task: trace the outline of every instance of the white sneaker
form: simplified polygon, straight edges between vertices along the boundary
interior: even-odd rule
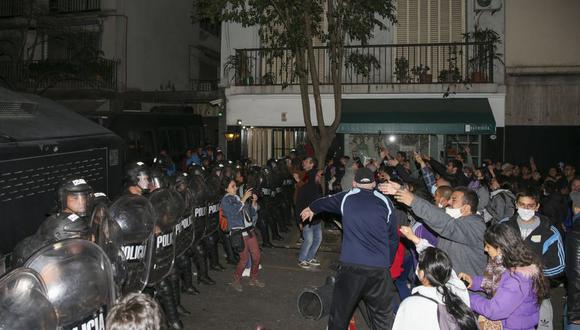
[[[242,277],[249,277],[250,275],[250,268],[245,268],[242,274]]]
[[[311,267],[310,263],[306,261],[303,261],[298,263],[298,266],[304,269],[309,269]]]
[[[311,265],[316,266],[320,266],[320,262],[316,259],[314,258],[310,260],[307,262]]]

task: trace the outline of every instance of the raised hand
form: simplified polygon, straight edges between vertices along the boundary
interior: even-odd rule
[[[410,191],[401,189],[397,191],[394,196],[397,201],[408,206],[410,206],[413,200],[414,200],[414,196]]]
[[[382,183],[378,185],[378,189],[384,194],[389,195],[395,195],[397,191],[401,189],[401,185],[395,182],[390,181],[388,182]]]

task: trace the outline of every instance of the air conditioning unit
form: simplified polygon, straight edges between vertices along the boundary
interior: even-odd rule
[[[495,11],[501,9],[502,5],[502,0],[474,0],[475,4],[475,11]]]

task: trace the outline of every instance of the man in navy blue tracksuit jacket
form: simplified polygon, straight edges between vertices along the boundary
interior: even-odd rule
[[[328,212],[342,214],[343,236],[337,280],[335,284],[329,320],[328,329],[346,329],[356,307],[361,299],[366,303],[370,316],[373,329],[391,329],[393,321],[393,312],[391,303],[395,292],[389,270],[396,251],[399,240],[394,215],[394,207],[391,201],[381,193],[375,190],[374,174],[364,167],[356,171],[354,188],[349,191],[318,199],[300,213],[304,222],[319,212]]]

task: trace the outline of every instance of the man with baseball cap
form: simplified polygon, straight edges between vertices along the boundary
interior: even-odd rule
[[[337,280],[335,284],[329,320],[328,329],[346,329],[354,311],[361,298],[365,300],[372,324],[371,329],[391,329],[393,321],[392,297],[395,292],[389,270],[392,261],[399,241],[393,213],[394,207],[391,201],[381,193],[374,189],[376,185],[373,172],[366,168],[360,168],[356,172],[351,190],[315,200],[301,214],[303,221],[310,219],[316,214],[322,212],[342,214],[343,236]]]

